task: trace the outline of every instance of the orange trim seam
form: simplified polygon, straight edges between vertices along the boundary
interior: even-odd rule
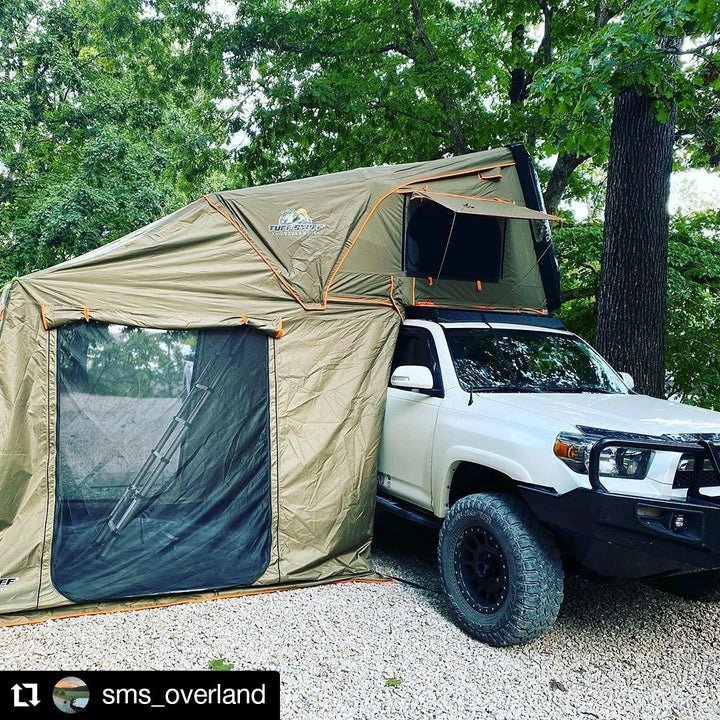
[[[514,161],[507,161],[505,162],[488,165],[477,168],[469,168],[465,170],[434,176],[425,177],[417,180],[413,180],[408,183],[403,183],[403,185],[414,184],[453,177],[458,177],[464,175],[469,175],[487,170],[491,170],[497,168],[516,166]]]
[[[563,221],[563,218],[558,216],[547,213],[539,210],[535,210],[524,205],[518,205],[515,201],[496,197],[490,198],[485,198],[474,196],[468,196],[457,194],[444,192],[430,191],[434,194],[446,197],[450,197],[480,202],[490,202],[505,205],[511,205],[519,208],[523,208],[546,215],[547,219],[555,221]],[[408,188],[407,193],[418,192]]]
[[[391,189],[380,197],[373,206],[368,214],[361,224],[357,232],[350,242],[342,252],[333,268],[323,289],[323,304],[327,303],[330,287],[331,287],[337,273],[342,266],[350,252],[364,230],[368,222],[373,216],[380,204],[395,192],[396,188]]]
[[[418,191],[412,188],[407,188],[407,190],[403,189],[397,191],[401,194],[407,194],[421,192],[427,192],[435,195],[482,202],[489,202],[507,205],[518,205],[514,200],[496,197],[490,197],[468,196],[455,193],[436,191]],[[518,206],[522,208],[526,206]]]
[[[285,332],[283,328],[283,322],[282,318],[279,318],[278,329],[276,333],[275,338],[278,339],[282,338],[285,334]]]
[[[49,330],[49,326],[45,311],[44,305],[40,305],[39,308],[42,324],[44,329],[47,331]]]
[[[379,305],[387,307],[394,307],[392,303],[388,301],[375,298],[369,298],[358,296],[354,297],[348,296],[336,296],[334,295],[327,298],[329,301],[358,303]]]
[[[83,317],[86,322],[89,322],[91,318],[90,311],[89,307],[85,306],[86,307],[83,307],[82,313]]]

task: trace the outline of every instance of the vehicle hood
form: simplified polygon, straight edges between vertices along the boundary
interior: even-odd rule
[[[720,413],[704,409],[641,395],[613,395],[582,393],[575,394],[547,393],[516,393],[504,395],[494,395],[491,401],[514,409],[516,414],[530,413],[546,417],[564,425],[580,426],[655,436],[703,433],[720,433]]]

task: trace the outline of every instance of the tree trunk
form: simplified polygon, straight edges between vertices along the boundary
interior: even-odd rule
[[[668,227],[669,219],[667,207],[675,129],[674,109],[666,122],[659,122],[652,113],[652,99],[638,94],[634,89],[626,89],[616,97],[613,113],[609,158],[601,280],[598,295],[598,321],[597,344],[599,350],[615,368],[634,375],[637,392],[664,398],[665,372],[664,356],[667,283]]]

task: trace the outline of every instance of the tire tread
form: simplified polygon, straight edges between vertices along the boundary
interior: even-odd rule
[[[466,496],[453,505],[441,529],[438,547],[438,556],[442,581],[454,620],[469,634],[491,645],[502,646],[522,644],[537,638],[549,629],[556,621],[563,598],[563,569],[558,549],[552,537],[546,533],[520,498],[500,493],[487,493]],[[470,608],[462,597],[448,581],[445,572],[446,560],[442,556],[449,552],[452,559],[455,547],[446,547],[457,523],[468,518],[477,518],[505,537],[512,548],[518,572],[509,601],[511,605],[494,624],[475,621],[486,618]]]

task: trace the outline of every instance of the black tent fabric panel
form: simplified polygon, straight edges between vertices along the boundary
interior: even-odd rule
[[[551,238],[549,224],[545,223],[531,223],[534,239],[534,247],[547,301],[547,312],[553,312],[561,306],[562,298],[559,268]],[[516,168],[527,208],[545,212],[546,209],[537,174],[531,162],[527,151],[521,143],[515,143],[509,146],[516,164]]]
[[[411,213],[405,239],[405,270],[409,277],[426,277],[489,282],[498,282],[502,276],[505,228],[507,220],[482,215],[455,213],[440,204],[429,201],[411,202]]]
[[[51,570],[53,583],[62,594],[77,602],[252,585],[269,565],[271,533],[268,337],[246,327],[198,331],[166,331],[83,323],[59,329],[56,498]]]

